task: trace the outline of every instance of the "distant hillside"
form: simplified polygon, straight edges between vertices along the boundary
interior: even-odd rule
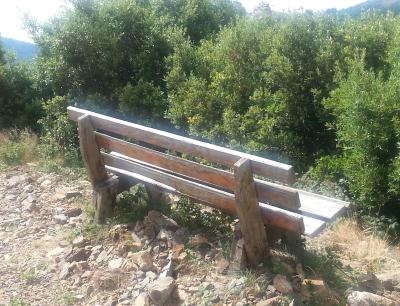
[[[4,44],[4,49],[8,50],[12,50],[14,49],[17,53],[18,57],[17,58],[18,61],[23,60],[28,60],[28,61],[33,59],[34,55],[38,53],[38,49],[37,48],[34,44],[17,40],[12,38],[3,38]]]
[[[325,12],[328,13],[339,13],[339,15],[349,14],[352,17],[356,17],[360,15],[363,10],[376,9],[380,9],[382,13],[385,13],[390,10],[396,14],[397,16],[400,12],[400,0],[369,0],[351,7],[337,11],[335,10],[337,9],[330,9]]]

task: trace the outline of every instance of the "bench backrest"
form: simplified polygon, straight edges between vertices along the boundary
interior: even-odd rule
[[[130,158],[126,158],[113,154],[101,153],[107,170],[121,174],[136,173],[172,187],[182,193],[199,199],[228,212],[235,213],[234,195],[234,173],[210,167],[174,156],[169,155],[97,132],[92,132],[98,147],[121,154]],[[233,167],[235,163],[244,158],[250,161],[253,174],[261,176],[288,184],[293,184],[295,180],[294,170],[292,166],[222,147],[125,121],[74,107],[68,107],[69,118],[75,121],[85,115],[89,115],[92,128],[103,130],[192,156],[201,158],[229,167]],[[280,207],[286,207],[290,209],[298,209],[300,205],[299,194],[294,189],[256,179],[255,184],[258,198],[260,202],[267,202]],[[283,209],[266,204],[260,203],[264,223],[272,224],[289,230],[304,232],[304,226],[302,218],[288,212]]]

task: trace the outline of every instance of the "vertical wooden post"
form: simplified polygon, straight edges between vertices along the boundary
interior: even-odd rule
[[[116,200],[119,180],[115,177],[112,177],[101,183],[95,186],[93,197],[93,205],[95,208],[95,214],[94,218],[96,222],[100,223],[104,223],[107,217],[111,217],[114,211],[116,204]]]
[[[234,164],[235,198],[236,211],[238,216],[241,227],[248,262],[253,267],[258,267],[264,257],[269,254],[268,242],[262,219],[254,182],[250,161],[247,159],[243,158]]]
[[[94,191],[93,198],[93,204],[96,210],[95,215],[95,221],[100,223],[105,221],[105,218],[111,215],[115,206],[118,184],[118,180],[115,178],[108,179],[107,173],[103,159],[100,153],[99,148],[95,140],[95,136],[89,115],[84,115],[78,118],[78,122],[80,145],[80,150],[90,182]]]

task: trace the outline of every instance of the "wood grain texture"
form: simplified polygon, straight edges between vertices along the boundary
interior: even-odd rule
[[[105,162],[107,170],[117,174],[131,175],[132,171],[135,176],[140,175],[169,186],[183,194],[200,200],[207,203],[211,206],[232,214],[236,214],[234,194],[229,193],[213,188],[172,175],[140,164],[125,160],[121,158],[105,153],[101,153]],[[260,209],[264,224],[271,224],[293,231],[297,231],[304,232],[304,225],[302,217],[271,205],[263,204]]]
[[[89,179],[91,183],[93,188],[97,185],[105,181],[108,177],[104,162],[100,153],[99,148],[95,140],[95,136],[91,122],[91,119],[89,115],[84,115],[78,118],[78,125],[79,133],[80,149],[81,153]]]
[[[269,253],[268,242],[263,223],[257,196],[249,159],[241,158],[234,166],[235,194],[235,203],[236,211],[241,227],[248,262],[253,268],[257,268],[261,262]]]
[[[122,154],[127,156],[168,170],[212,184],[217,185],[234,191],[234,177],[233,173],[199,164],[188,160],[169,155],[134,144],[103,134],[95,132],[96,141],[99,147]],[[286,207],[297,210],[300,206],[300,199],[297,191],[291,188],[255,179],[256,188],[258,199],[263,202],[268,202],[272,204]]]
[[[124,136],[129,137],[155,145],[205,159],[212,162],[231,167],[241,158],[246,158],[250,160],[253,174],[262,176],[288,184],[293,184],[295,181],[295,174],[292,166],[244,153],[180,136],[170,133],[150,128],[129,122],[74,107],[68,107],[67,111],[70,119],[76,121],[81,116],[87,114],[91,116],[91,120],[93,127],[109,131]]]
[[[119,181],[114,177],[108,179],[100,184],[96,185],[93,196],[93,205],[95,208],[95,212],[94,219],[96,223],[105,223],[106,219],[112,216],[116,205],[116,198],[118,189],[118,185]]]

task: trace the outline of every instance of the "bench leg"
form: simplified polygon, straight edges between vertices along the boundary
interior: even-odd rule
[[[104,223],[106,219],[112,216],[116,205],[116,200],[119,180],[114,177],[108,179],[104,182],[96,186],[93,195],[93,205],[95,209],[95,214],[94,218],[96,223]]]

